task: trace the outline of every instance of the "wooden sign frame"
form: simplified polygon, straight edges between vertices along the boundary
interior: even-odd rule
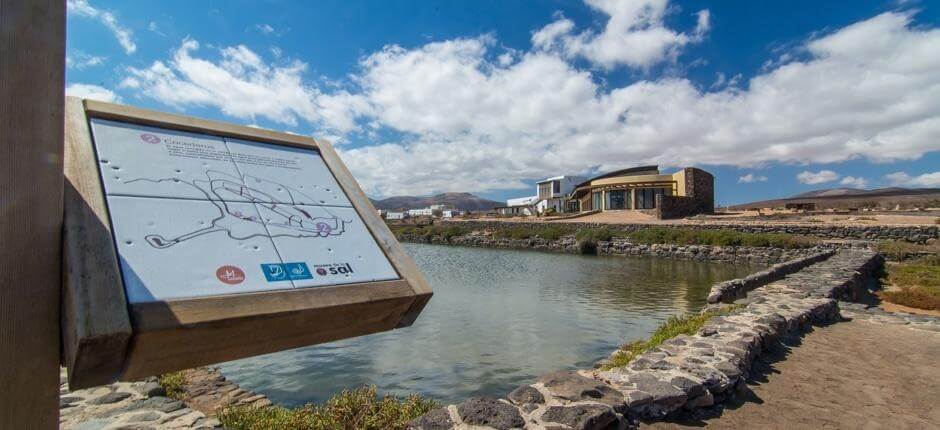
[[[66,178],[64,208],[62,321],[63,363],[67,366],[70,386],[74,389],[110,383],[116,380],[134,380],[162,373],[404,327],[412,324],[433,294],[427,283],[328,142],[296,135],[89,100],[66,97],[64,170]],[[128,304],[89,123],[94,118],[308,149],[315,148],[401,279],[396,280],[169,300]]]

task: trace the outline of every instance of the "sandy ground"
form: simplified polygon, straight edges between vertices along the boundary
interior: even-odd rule
[[[788,214],[782,217],[761,217],[746,213],[735,213],[695,217],[690,219],[659,220],[650,215],[635,211],[626,210],[622,211],[607,211],[575,218],[561,219],[534,217],[494,218],[480,218],[484,220],[515,222],[554,222],[625,224],[635,223],[642,224],[685,224],[689,225],[706,224],[739,224],[744,223],[767,224],[835,225],[857,226],[862,225],[916,225],[921,226],[936,225],[936,219],[940,219],[940,212],[935,211],[925,212],[921,214],[877,214],[862,212],[855,214],[820,214],[812,215]]]
[[[899,325],[879,324],[866,321],[852,321],[817,328],[802,339],[802,344],[793,348],[784,348],[759,360],[757,364],[762,374],[749,384],[752,391],[744,396],[746,401],[728,406],[720,417],[676,423],[657,423],[640,426],[647,429],[671,429],[697,427],[720,429],[917,429],[940,428],[940,367],[937,363],[940,352],[940,333],[912,329]]]

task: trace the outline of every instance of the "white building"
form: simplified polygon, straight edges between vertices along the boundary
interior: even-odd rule
[[[447,210],[442,210],[442,218],[453,218],[453,217],[461,215],[463,213],[459,210],[455,209],[445,209]]]
[[[408,213],[404,212],[395,212],[389,211],[385,213],[385,218],[391,220],[400,220],[404,219],[408,217]]]
[[[434,211],[433,209],[429,207],[430,208],[414,209],[409,209],[408,211],[408,215],[411,216],[432,216]]]
[[[536,183],[536,196],[511,199],[507,200],[507,206],[496,208],[497,212],[504,215],[531,215],[544,213],[550,209],[557,213],[570,212],[577,212],[576,201],[573,207],[566,207],[568,201],[567,196],[574,190],[576,186],[584,182],[586,177],[562,175],[545,179]]]

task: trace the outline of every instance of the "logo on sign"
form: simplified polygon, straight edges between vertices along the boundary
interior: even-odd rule
[[[262,264],[261,267],[267,281],[270,282],[275,282],[291,280],[295,280],[312,279],[312,274],[306,263],[302,262],[296,262],[294,263],[278,263]]]
[[[222,282],[229,285],[235,285],[239,284],[245,280],[245,274],[243,270],[235,266],[225,265],[227,266],[222,266],[217,269],[216,274],[217,278]]]
[[[157,136],[152,134],[146,133],[140,135],[141,140],[147,143],[154,144],[160,143],[161,139]]]
[[[354,271],[349,263],[337,263],[335,264],[316,265],[316,271],[320,276],[337,275],[349,275],[354,273]]]

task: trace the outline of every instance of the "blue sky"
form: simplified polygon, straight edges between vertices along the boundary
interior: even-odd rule
[[[405,1],[376,2],[198,1],[129,2],[73,0],[69,2],[67,91],[72,94],[331,139],[368,194],[376,197],[464,190],[499,200],[531,194],[535,180],[558,174],[584,175],[641,164],[658,163],[666,171],[692,164],[715,172],[719,205],[779,197],[814,189],[843,186],[870,188],[891,186],[940,187],[940,5],[914,1],[788,2],[717,2],[646,0],[612,1],[455,2]]]

